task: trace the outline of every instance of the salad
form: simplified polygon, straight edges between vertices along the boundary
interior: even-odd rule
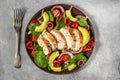
[[[90,51],[94,48],[94,38],[92,34],[93,34],[90,28],[90,26],[87,20],[88,20],[88,16],[76,15],[73,16],[72,11],[72,6],[68,9],[63,9],[65,8],[59,5],[55,5],[49,10],[42,10],[42,14],[36,19],[32,19],[29,24],[28,26],[28,30],[29,30],[27,34],[28,35],[30,39],[26,41],[26,43],[25,44],[30,56],[33,60],[35,64],[39,67],[43,69],[47,69],[49,71],[56,72],[58,72],[56,73],[68,70],[66,71],[71,71],[77,68],[78,67],[80,68],[87,62],[88,58],[85,54]]]

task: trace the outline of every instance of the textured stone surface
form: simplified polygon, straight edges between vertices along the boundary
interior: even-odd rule
[[[120,80],[120,74],[118,70],[118,66],[120,62],[120,13],[120,0],[71,0],[0,0],[0,80]],[[84,11],[90,17],[93,22],[96,35],[96,46],[93,54],[91,58],[84,69],[71,74],[61,75],[56,75],[47,73],[41,70],[35,66],[29,58],[29,57],[26,52],[24,44],[24,38],[25,28],[28,22],[33,15],[34,14],[40,9],[48,5],[54,4],[58,4],[59,3],[71,4],[80,9]],[[15,32],[13,28],[12,21],[13,23],[13,9],[17,7],[25,7],[27,10],[26,15],[25,15],[23,24],[22,33],[21,48],[22,66],[20,69],[16,69],[13,67],[13,63],[15,50]]]

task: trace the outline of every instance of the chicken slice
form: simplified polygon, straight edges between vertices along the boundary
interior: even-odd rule
[[[80,49],[82,40],[82,35],[81,34],[77,29],[73,29],[73,33],[75,37],[75,47],[73,49],[74,51],[78,51]]]
[[[44,34],[42,34],[45,39],[48,40],[51,46],[53,51],[57,48],[57,42],[55,38],[54,38],[52,34],[46,31],[44,32],[42,33]]]
[[[58,49],[62,50],[68,47],[67,46],[66,40],[64,36],[60,31],[56,30],[52,30],[51,33],[56,39],[57,41]]]
[[[49,55],[47,54],[51,53],[51,48],[48,41],[41,35],[40,35],[37,40],[38,44],[42,47],[45,54],[45,55]]]
[[[75,45],[74,39],[74,35],[72,31],[72,28],[68,27],[64,27],[60,29],[60,31],[64,36],[66,40],[68,48],[66,49],[70,49],[73,50],[73,49]]]

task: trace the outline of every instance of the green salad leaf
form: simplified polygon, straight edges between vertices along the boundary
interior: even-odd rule
[[[68,60],[69,63],[72,64],[76,64],[77,61],[81,59],[85,62],[87,62],[87,58],[82,54],[84,53],[80,53],[80,54],[73,55],[75,56],[73,58]]]
[[[39,32],[36,32],[35,30],[36,26],[39,26],[39,24],[31,24],[33,23],[29,24],[28,28],[31,32],[33,34],[37,36],[38,36],[42,33]]]
[[[80,16],[75,17],[77,18],[77,23],[81,26],[88,26],[88,24],[86,20]]]
[[[36,65],[37,65],[42,68],[46,68],[48,65],[48,61],[46,57],[46,56],[43,51],[35,51],[34,61]]]
[[[35,44],[32,46],[34,46],[34,50],[37,51],[43,51],[42,47],[40,46],[39,45],[37,41],[33,43]]]
[[[62,16],[58,21],[58,22],[55,27],[56,30],[58,30],[62,28],[63,27],[65,27],[65,25],[63,21],[64,20],[64,16]]]
[[[54,16],[51,11],[47,11],[47,12],[49,16],[50,21],[54,22]]]

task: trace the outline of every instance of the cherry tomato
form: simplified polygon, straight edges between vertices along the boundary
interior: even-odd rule
[[[76,22],[72,22],[70,26],[73,28],[78,28],[78,23]]]
[[[59,9],[53,9],[52,12],[55,17],[60,15],[61,13]]]
[[[28,41],[26,44],[27,49],[32,50],[33,48],[32,41]]]
[[[58,60],[54,60],[53,63],[54,67],[60,67],[60,62]]]
[[[31,56],[34,57],[34,52],[35,54],[34,48],[31,53]]]
[[[36,41],[38,37],[34,35],[32,35],[32,41],[35,42]]]
[[[50,22],[47,22],[47,29],[50,30],[54,28],[54,23],[52,21],[48,21]]]
[[[65,54],[64,54],[60,57],[60,61],[63,62],[67,61],[69,59],[69,55]]]
[[[65,25],[70,26],[71,25],[71,21],[67,18],[64,18],[64,21],[63,21]]]
[[[31,20],[31,22],[29,23],[36,24],[38,23],[38,20]]]

